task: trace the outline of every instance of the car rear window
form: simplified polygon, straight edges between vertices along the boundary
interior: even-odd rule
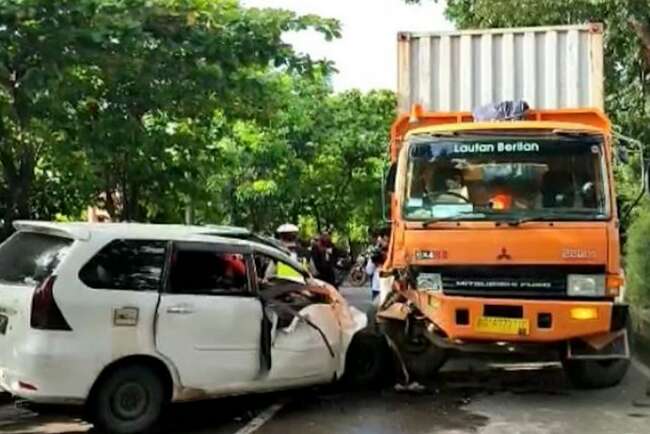
[[[35,285],[41,282],[50,275],[66,255],[73,241],[72,239],[47,234],[21,231],[14,234],[0,246],[0,282],[16,284]]]
[[[102,289],[144,291],[156,291],[160,289],[162,272],[164,265],[167,242],[159,240],[132,240],[121,239],[113,241],[100,250],[80,271],[79,279],[91,288]]]

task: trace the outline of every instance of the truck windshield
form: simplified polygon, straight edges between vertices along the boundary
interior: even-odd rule
[[[433,221],[444,220],[502,220],[511,221],[546,220],[592,220],[605,219],[608,215],[607,182],[601,137],[590,135],[567,135],[498,137],[482,135],[447,138],[417,137],[410,140],[404,198],[404,215],[407,220]]]

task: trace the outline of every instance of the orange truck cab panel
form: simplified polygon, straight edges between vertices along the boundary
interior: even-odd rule
[[[500,341],[551,343],[606,334],[623,326],[627,311],[614,302],[622,285],[617,212],[613,177],[610,121],[597,109],[530,111],[522,121],[472,122],[471,113],[427,113],[416,105],[411,112],[398,117],[391,130],[390,157],[396,168],[396,180],[391,199],[392,236],[384,273],[397,276],[393,291],[400,293],[403,300],[425,317],[437,334],[451,340],[495,342]]]

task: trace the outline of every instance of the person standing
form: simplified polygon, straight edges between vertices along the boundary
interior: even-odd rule
[[[293,259],[298,260],[298,240],[299,228],[295,225],[290,223],[286,223],[279,226],[276,230],[276,234],[277,238],[282,246],[288,251],[290,255]]]
[[[290,223],[286,223],[279,226],[276,230],[276,236],[282,247],[291,258],[299,262],[300,260],[298,253],[298,241],[299,227]],[[302,275],[296,270],[290,266],[281,262],[269,261],[264,273],[264,277],[263,281],[267,282],[275,278],[287,280],[298,280],[302,279]]]
[[[385,260],[385,252],[380,245],[373,246],[373,248],[367,262],[365,271],[369,277],[371,282],[371,296],[373,301],[379,294],[380,292],[380,278],[379,273],[383,264]]]
[[[334,247],[329,232],[323,232],[315,243],[312,248],[312,258],[313,264],[317,272],[317,277],[322,280],[336,287],[335,268]]]

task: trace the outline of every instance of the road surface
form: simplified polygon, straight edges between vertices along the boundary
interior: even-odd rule
[[[566,382],[558,365],[501,365],[485,360],[463,359],[450,361],[436,381],[420,392],[400,392],[391,387],[375,391],[343,390],[339,387],[325,387],[250,397],[233,398],[200,403],[172,406],[166,414],[165,431],[171,433],[206,434],[393,434],[398,433],[421,434],[454,434],[467,433],[490,434],[553,434],[576,433],[603,434],[650,434],[650,370],[638,363],[634,365],[621,386],[600,391],[582,391],[573,389]],[[68,433],[93,432],[92,427],[72,418],[54,415],[40,415],[8,405],[0,406],[0,433]],[[363,308],[370,303],[364,289],[349,289],[344,292],[352,303]]]

